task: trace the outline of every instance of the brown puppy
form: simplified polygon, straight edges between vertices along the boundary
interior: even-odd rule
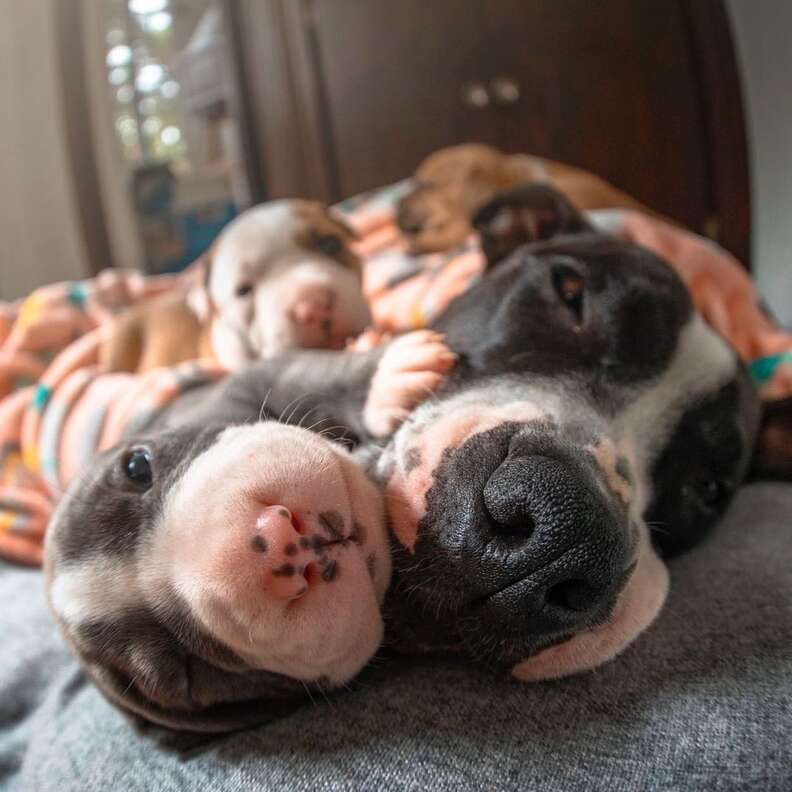
[[[472,231],[471,220],[476,211],[497,193],[529,182],[545,182],[564,193],[578,210],[605,208],[629,208],[655,214],[645,206],[592,173],[554,161],[528,155],[507,155],[495,148],[484,144],[462,144],[435,151],[420,164],[414,175],[416,187],[400,201],[397,212],[398,225],[408,238],[410,253],[417,254],[448,250],[462,243]]]
[[[340,348],[348,338],[359,334],[370,321],[369,309],[362,293],[360,260],[349,248],[355,234],[324,205],[310,201],[288,200],[267,203],[244,212],[224,229],[200,265],[198,282],[131,309],[119,317],[101,353],[101,362],[108,371],[143,371],[200,357],[213,358],[233,371],[251,360],[269,357],[294,348]]]

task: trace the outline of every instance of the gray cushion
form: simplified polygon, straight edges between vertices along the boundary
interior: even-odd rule
[[[444,658],[421,663],[384,659],[358,685],[329,701],[317,701],[278,723],[196,745],[194,740],[166,740],[154,729],[140,733],[85,682],[56,639],[44,607],[39,573],[4,567],[0,573],[0,788],[83,792],[112,790],[371,789],[669,790],[792,790],[792,546],[788,516],[792,511],[792,486],[763,484],[747,487],[713,539],[673,564],[671,598],[657,623],[617,660],[596,672],[562,681],[532,685],[519,684]]]

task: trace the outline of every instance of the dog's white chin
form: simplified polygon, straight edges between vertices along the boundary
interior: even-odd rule
[[[517,664],[512,670],[514,676],[523,681],[537,681],[562,677],[593,669],[609,661],[622,651],[652,623],[663,606],[668,592],[669,580],[667,568],[645,539],[635,571],[618,599],[610,619],[603,625],[593,630],[581,633],[563,643],[549,648]]]

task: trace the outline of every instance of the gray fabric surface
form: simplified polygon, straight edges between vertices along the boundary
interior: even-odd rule
[[[40,575],[3,566],[0,574],[0,790],[56,792],[285,789],[292,790],[442,790],[477,789],[562,790],[792,790],[792,547],[789,516],[792,512],[792,485],[755,485],[745,490],[713,539],[672,565],[672,595],[657,624],[616,661],[592,674],[552,683],[523,686],[445,659],[419,664],[393,659],[383,660],[359,685],[331,700],[309,705],[283,721],[180,752],[154,732],[139,733],[86,684],[56,638],[43,604]]]

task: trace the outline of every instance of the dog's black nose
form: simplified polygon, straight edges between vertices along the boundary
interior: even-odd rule
[[[622,578],[626,552],[624,533],[593,478],[567,461],[537,454],[507,458],[495,471],[484,486],[484,504],[491,519],[489,543],[493,553],[501,557],[503,573],[488,599],[488,606],[493,607],[510,622],[529,627],[532,634],[537,635],[573,630],[596,618],[613,598]]]

